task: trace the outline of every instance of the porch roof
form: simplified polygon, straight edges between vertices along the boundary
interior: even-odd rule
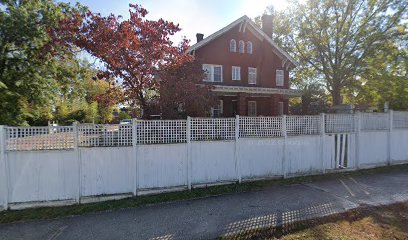
[[[212,92],[221,93],[242,93],[257,94],[270,95],[275,94],[286,95],[290,97],[298,97],[302,95],[301,90],[293,89],[272,88],[258,87],[237,86],[217,85],[213,85],[211,90]]]

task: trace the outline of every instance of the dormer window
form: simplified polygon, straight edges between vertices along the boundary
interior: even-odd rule
[[[251,41],[248,41],[247,44],[247,52],[248,54],[252,54],[253,52],[253,47],[251,46],[253,46]]]
[[[230,42],[230,52],[236,52],[236,40],[235,39],[231,39]]]
[[[245,53],[245,45],[244,41],[240,40],[239,43],[239,53]]]

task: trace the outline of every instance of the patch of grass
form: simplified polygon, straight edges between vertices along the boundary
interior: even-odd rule
[[[338,239],[347,240],[351,239],[358,240],[368,239],[372,240],[395,239],[408,239],[408,202],[405,202],[386,206],[372,207],[365,207],[356,209],[343,213],[317,219],[310,220],[281,227],[259,229],[255,229],[232,236],[221,238],[227,240],[232,239],[236,240],[263,239],[272,239],[295,240],[295,239],[310,240]]]
[[[203,188],[196,188],[189,191],[185,191],[145,196],[141,196],[117,200],[94,203],[57,207],[46,207],[18,210],[11,210],[0,212],[0,223],[7,223],[38,219],[51,219],[88,213],[127,208],[132,208],[154,204],[183,200],[200,198],[230,193],[235,193],[260,190],[268,187],[280,185],[287,185],[299,183],[311,182],[326,179],[331,179],[340,177],[372,174],[379,173],[402,171],[408,171],[408,164],[405,165],[391,166],[357,171],[353,172],[331,173],[330,174],[299,177],[285,179],[267,180],[263,180],[238,184],[222,185]]]

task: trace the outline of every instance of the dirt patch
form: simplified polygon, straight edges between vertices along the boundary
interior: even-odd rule
[[[248,232],[243,232],[223,239],[283,239],[287,240],[302,239],[326,239],[357,240],[368,239],[372,240],[397,239],[408,239],[408,202],[376,207],[367,206],[352,210],[341,214],[337,214],[327,217],[299,222],[292,224],[278,227],[263,229],[254,229]]]

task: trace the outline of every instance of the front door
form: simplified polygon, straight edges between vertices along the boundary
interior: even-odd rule
[[[232,104],[231,105],[232,109],[231,110],[232,116],[234,116],[238,115],[238,101],[236,100],[232,100]]]

